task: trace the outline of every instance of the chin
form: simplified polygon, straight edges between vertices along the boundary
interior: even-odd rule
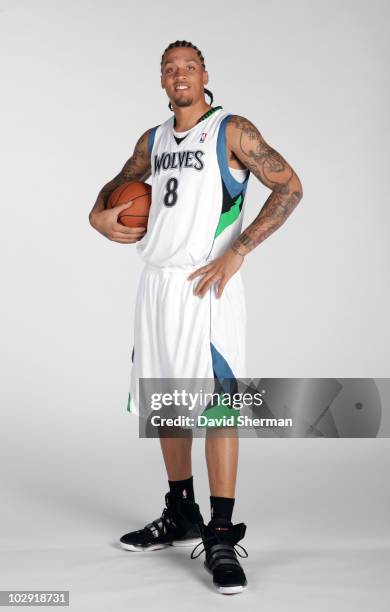
[[[175,105],[179,107],[187,107],[192,105],[193,103],[193,99],[191,98],[187,99],[174,100]]]

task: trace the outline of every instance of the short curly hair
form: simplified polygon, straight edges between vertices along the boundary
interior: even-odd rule
[[[161,58],[160,68],[162,74],[162,67],[165,55],[168,51],[174,48],[181,48],[185,47],[194,49],[196,51],[201,63],[204,70],[206,70],[204,57],[198,47],[191,42],[183,40],[177,40],[177,41],[170,43],[164,51]],[[210,104],[212,104],[214,97],[211,91],[205,88],[204,87],[204,91],[210,98]],[[170,101],[168,106],[171,111],[173,111],[173,107]]]

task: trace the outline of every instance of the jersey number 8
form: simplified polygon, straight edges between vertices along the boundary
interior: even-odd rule
[[[167,181],[166,188],[166,192],[164,198],[164,202],[165,206],[169,206],[170,207],[175,205],[177,201],[178,196],[177,192],[178,184],[178,179],[174,177],[172,177]]]

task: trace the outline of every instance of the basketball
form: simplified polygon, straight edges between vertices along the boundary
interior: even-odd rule
[[[147,227],[150,206],[151,204],[151,193],[152,189],[150,184],[142,182],[135,182],[134,181],[124,183],[118,187],[111,193],[107,203],[107,208],[111,208],[133,201],[130,207],[122,211],[118,217],[118,222],[128,227]]]

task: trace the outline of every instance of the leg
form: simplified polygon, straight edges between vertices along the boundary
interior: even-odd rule
[[[206,442],[205,446],[210,492],[211,496],[230,498],[234,498],[237,472],[239,442],[237,432],[237,428],[209,428],[206,433]]]
[[[169,481],[175,481],[187,479],[192,476],[191,449],[192,449],[192,431],[183,429],[179,431],[171,427],[165,428],[159,428],[160,439],[160,443]],[[180,432],[180,438],[178,435]],[[166,437],[168,435],[171,437]]]
[[[191,459],[192,435],[191,431],[168,428],[160,428],[159,433],[161,447],[167,471],[170,490],[165,496],[166,507],[159,518],[147,524],[144,529],[131,532],[121,537],[120,541],[123,548],[132,551],[158,550],[167,546],[193,546],[199,543],[200,535],[199,523],[203,522],[198,506],[194,500]]]
[[[206,433],[206,456],[210,485],[212,516],[210,523],[202,528],[202,536],[206,557],[205,566],[213,575],[213,582],[219,592],[225,594],[239,593],[246,588],[247,582],[245,574],[237,558],[235,546],[244,536],[246,527],[244,524],[232,525],[231,516],[233,510],[238,459],[238,437],[237,428],[225,428],[215,429],[209,428]]]

